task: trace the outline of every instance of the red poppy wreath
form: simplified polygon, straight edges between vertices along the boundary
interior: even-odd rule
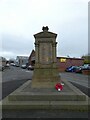
[[[63,89],[63,85],[59,83],[58,82],[55,86],[56,90],[61,91]]]

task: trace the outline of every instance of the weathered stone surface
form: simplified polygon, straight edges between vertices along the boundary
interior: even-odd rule
[[[60,92],[54,89],[56,88],[49,89],[43,88],[43,89],[41,88],[37,89],[39,88],[34,89],[30,88],[31,81],[27,81],[27,82],[23,84],[23,85],[8,96],[2,101],[2,106],[3,110],[58,110],[73,111],[71,110],[78,111],[88,111],[89,104],[89,100],[88,96],[87,96],[74,86],[70,83],[66,81],[63,81],[65,85],[63,90]]]
[[[32,84],[31,87],[34,88],[53,88],[57,82],[60,82],[60,76],[58,74],[57,69],[47,68],[38,68],[40,69],[36,68],[34,71],[34,75],[32,80]]]
[[[43,30],[43,32],[38,33],[34,35],[35,39],[35,49],[36,53],[35,64],[34,74],[33,76],[32,83],[31,87],[34,88],[50,88],[48,87],[52,88],[54,86],[55,86],[56,83],[60,82],[60,78],[57,67],[56,58],[56,43],[57,45],[56,40],[57,34],[49,32],[48,31],[49,28],[47,26],[42,28]]]

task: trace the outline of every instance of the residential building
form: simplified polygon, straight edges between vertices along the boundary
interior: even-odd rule
[[[28,57],[26,56],[17,56],[16,59],[16,64],[20,65],[18,66],[27,65],[28,63]]]
[[[6,66],[6,62],[7,62],[6,58],[2,57],[0,57],[0,65]]]

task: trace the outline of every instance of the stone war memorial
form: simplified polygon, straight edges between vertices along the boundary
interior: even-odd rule
[[[63,80],[60,77],[57,67],[56,60],[56,47],[57,43],[56,40],[57,34],[52,32],[49,32],[49,28],[47,26],[42,28],[42,32],[38,33],[34,35],[35,41],[35,66],[33,75],[32,80],[29,80],[26,82],[21,86],[2,100],[2,107],[3,111],[13,111],[24,110],[31,111],[38,110],[55,111],[53,110],[62,111],[73,111],[71,110],[78,111],[88,111],[89,104],[88,100],[88,96],[83,93],[69,82],[67,80]],[[57,91],[54,86],[58,83],[62,83],[60,82],[63,81],[64,85],[62,90],[61,91]]]
[[[57,34],[50,32],[48,32],[49,28],[47,26],[42,28],[43,32],[38,33],[34,35],[35,39],[35,48],[36,54],[35,52],[36,56],[35,61],[35,66],[34,75],[32,81],[32,88],[49,88],[53,87],[54,89],[55,84],[59,82],[60,82],[60,78],[59,73],[57,69],[56,53],[56,47],[57,43],[56,40]]]

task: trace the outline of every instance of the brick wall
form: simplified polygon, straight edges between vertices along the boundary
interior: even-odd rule
[[[61,57],[57,57],[57,64],[60,72],[61,71],[65,71],[66,68],[70,66],[82,66],[84,63],[84,59],[78,58],[67,58]],[[63,59],[63,61],[60,60]]]

